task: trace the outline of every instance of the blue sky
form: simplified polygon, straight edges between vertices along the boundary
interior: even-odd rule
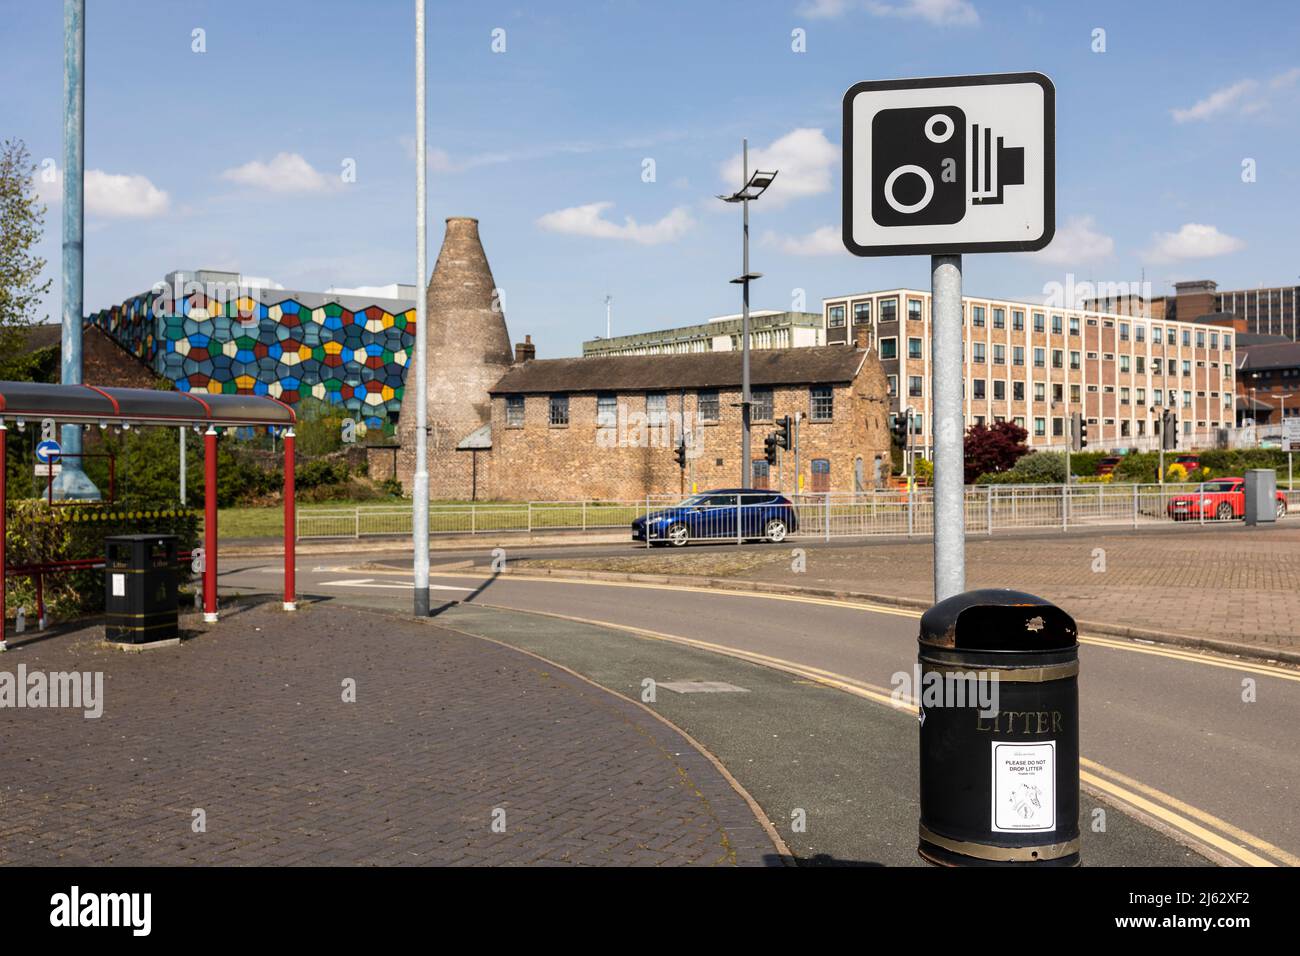
[[[986,0],[806,0],[690,3],[671,0],[480,3],[429,3],[430,267],[437,253],[445,215],[476,215],[515,339],[531,333],[542,357],[567,355],[604,329],[604,295],[613,294],[616,333],[667,327],[739,310],[740,212],[712,197],[733,187],[722,175],[746,135],[756,156],[782,168],[777,184],[752,210],[753,307],[788,308],[800,288],[813,312],[824,295],[929,282],[925,257],[856,259],[840,246],[840,103],[846,87],[863,79],[1030,70],[1046,72],[1057,85],[1058,239],[1041,254],[968,256],[966,291],[1014,298],[1036,296],[1053,280],[1137,281],[1143,272],[1157,294],[1175,279],[1209,277],[1225,288],[1297,282],[1296,212],[1300,205],[1300,10],[1289,2],[1219,3],[1027,3]],[[414,281],[413,2],[91,0],[87,21],[87,183],[86,308],[96,310],[143,290],[174,268],[233,268],[299,289]],[[61,161],[61,2],[11,4],[0,40],[0,135],[25,138],[35,159]],[[54,188],[43,253],[56,280],[48,311],[58,315],[59,209]],[[1094,29],[1105,29],[1105,52],[1092,52]],[[1246,158],[1256,162],[1256,182],[1241,181]],[[806,30],[806,52],[792,50],[795,29]],[[195,29],[202,29],[206,53],[193,52]],[[504,30],[505,52],[492,51],[496,29]],[[356,182],[341,181],[347,161],[355,162]],[[644,182],[645,159],[654,160],[654,182]]]

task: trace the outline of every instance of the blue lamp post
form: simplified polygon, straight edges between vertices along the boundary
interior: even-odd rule
[[[61,376],[63,384],[82,384],[83,269],[84,251],[84,156],[84,26],[85,0],[64,0],[64,163],[62,219],[62,317]],[[66,425],[61,429],[62,471],[54,480],[54,494],[61,499],[99,500],[101,494],[82,469],[82,437],[80,425]]]

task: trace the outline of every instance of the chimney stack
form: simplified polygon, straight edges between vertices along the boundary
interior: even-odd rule
[[[524,342],[515,343],[515,355],[514,364],[519,365],[534,359],[536,354],[536,350],[535,346],[531,341],[531,334],[526,334]]]
[[[512,365],[511,344],[499,293],[480,239],[477,219],[467,217],[447,217],[445,237],[426,290],[428,360],[427,394],[418,396],[413,387],[405,388],[398,425],[399,441],[404,450],[415,448],[416,403],[426,402],[430,427],[429,462],[455,459],[456,465],[440,465],[431,478],[430,488],[435,497],[470,497],[472,485],[471,465],[467,457],[454,455],[459,441],[490,421],[491,401],[489,390]],[[412,471],[403,470],[398,476],[409,490]],[[402,468],[414,469],[412,456]]]
[[[856,323],[853,327],[854,331],[854,343],[857,349],[865,350],[869,348],[870,344],[871,326],[864,322],[860,323]]]

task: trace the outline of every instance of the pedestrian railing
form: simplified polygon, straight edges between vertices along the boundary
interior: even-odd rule
[[[570,502],[479,503],[465,504],[431,504],[429,508],[430,533],[436,535],[471,535],[490,532],[593,531],[629,528],[636,517],[645,513],[643,501],[574,501]],[[297,512],[297,531],[299,539],[360,538],[371,536],[411,535],[412,529],[412,510],[409,504],[404,507],[361,507],[312,510],[302,509]]]
[[[888,535],[923,536],[934,532],[933,490],[928,487],[844,493],[794,495],[784,505],[772,504],[772,494],[713,495],[705,497],[655,496],[637,500],[450,504],[430,504],[429,513],[431,535],[474,535],[492,533],[583,532],[623,530],[633,533],[634,522],[643,528],[636,539],[650,544],[705,540],[719,541],[774,540]],[[1244,510],[1241,494],[1217,492],[1211,482],[1203,484],[1162,484],[980,485],[965,488],[965,521],[967,534],[991,534],[998,531],[1067,529],[1082,527],[1143,527],[1176,523],[1214,524],[1240,520]],[[412,515],[410,505],[298,510],[297,529],[299,539],[357,538],[410,535]],[[1286,504],[1286,520],[1300,514],[1300,489],[1281,491]]]

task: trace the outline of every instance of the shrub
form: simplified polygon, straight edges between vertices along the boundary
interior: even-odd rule
[[[141,533],[177,534],[179,551],[191,550],[198,542],[199,514],[181,509],[174,503],[151,507],[125,507],[106,504],[48,505],[41,500],[10,501],[6,540],[7,560],[11,568],[80,558],[103,557],[105,536]],[[104,573],[102,569],[53,573],[45,576],[44,596],[49,619],[69,618],[102,612],[104,604]],[[29,609],[29,618],[35,618],[36,598],[34,578],[14,575],[6,580],[7,610],[12,616],[20,604]]]
[[[344,460],[315,459],[306,462],[295,469],[295,487],[306,490],[345,482],[349,476],[349,468]]]
[[[1115,481],[1150,483],[1158,480],[1160,460],[1158,452],[1146,452],[1144,453],[1132,453],[1122,456],[1114,469]]]
[[[976,480],[976,484],[1060,484],[1065,482],[1065,457],[1063,452],[1043,451],[1031,453],[1020,458],[1011,469],[1000,473],[980,475]]]
[[[1096,476],[1097,468],[1100,461],[1108,453],[1100,451],[1087,451],[1083,452],[1072,453],[1070,463],[1070,470],[1073,475],[1084,476]]]

